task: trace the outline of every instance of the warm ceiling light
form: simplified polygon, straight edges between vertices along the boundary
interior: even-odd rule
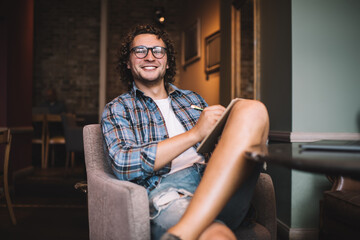
[[[157,8],[155,11],[155,17],[157,22],[161,24],[164,24],[165,23],[164,10],[163,8]]]

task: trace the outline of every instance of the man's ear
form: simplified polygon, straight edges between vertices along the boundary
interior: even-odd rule
[[[130,69],[130,65],[128,60],[127,64],[127,68]]]
[[[166,69],[169,69],[169,66],[167,62],[166,67]]]

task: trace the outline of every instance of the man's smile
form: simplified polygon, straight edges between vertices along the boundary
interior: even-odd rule
[[[145,70],[154,70],[158,67],[156,66],[142,66],[141,68]]]

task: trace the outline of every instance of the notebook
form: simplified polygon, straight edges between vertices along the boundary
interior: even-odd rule
[[[242,98],[236,98],[231,101],[222,115],[211,131],[204,139],[198,147],[197,150],[198,153],[208,153],[212,151],[214,149],[217,142],[222,132],[230,112],[235,103],[241,99]]]
[[[299,147],[304,150],[319,150],[338,151],[349,151],[354,152],[352,151],[360,152],[360,140],[323,140],[319,141],[300,144]]]

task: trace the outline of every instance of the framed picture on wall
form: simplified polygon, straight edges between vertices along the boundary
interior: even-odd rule
[[[196,22],[191,25],[185,30],[182,33],[182,64],[184,68],[195,61],[199,59],[200,59],[200,54],[201,50],[200,41],[201,36],[200,35],[200,19],[197,19]]]
[[[209,74],[219,71],[220,67],[220,31],[218,31],[214,33],[205,38],[205,72],[207,76],[207,79]]]

